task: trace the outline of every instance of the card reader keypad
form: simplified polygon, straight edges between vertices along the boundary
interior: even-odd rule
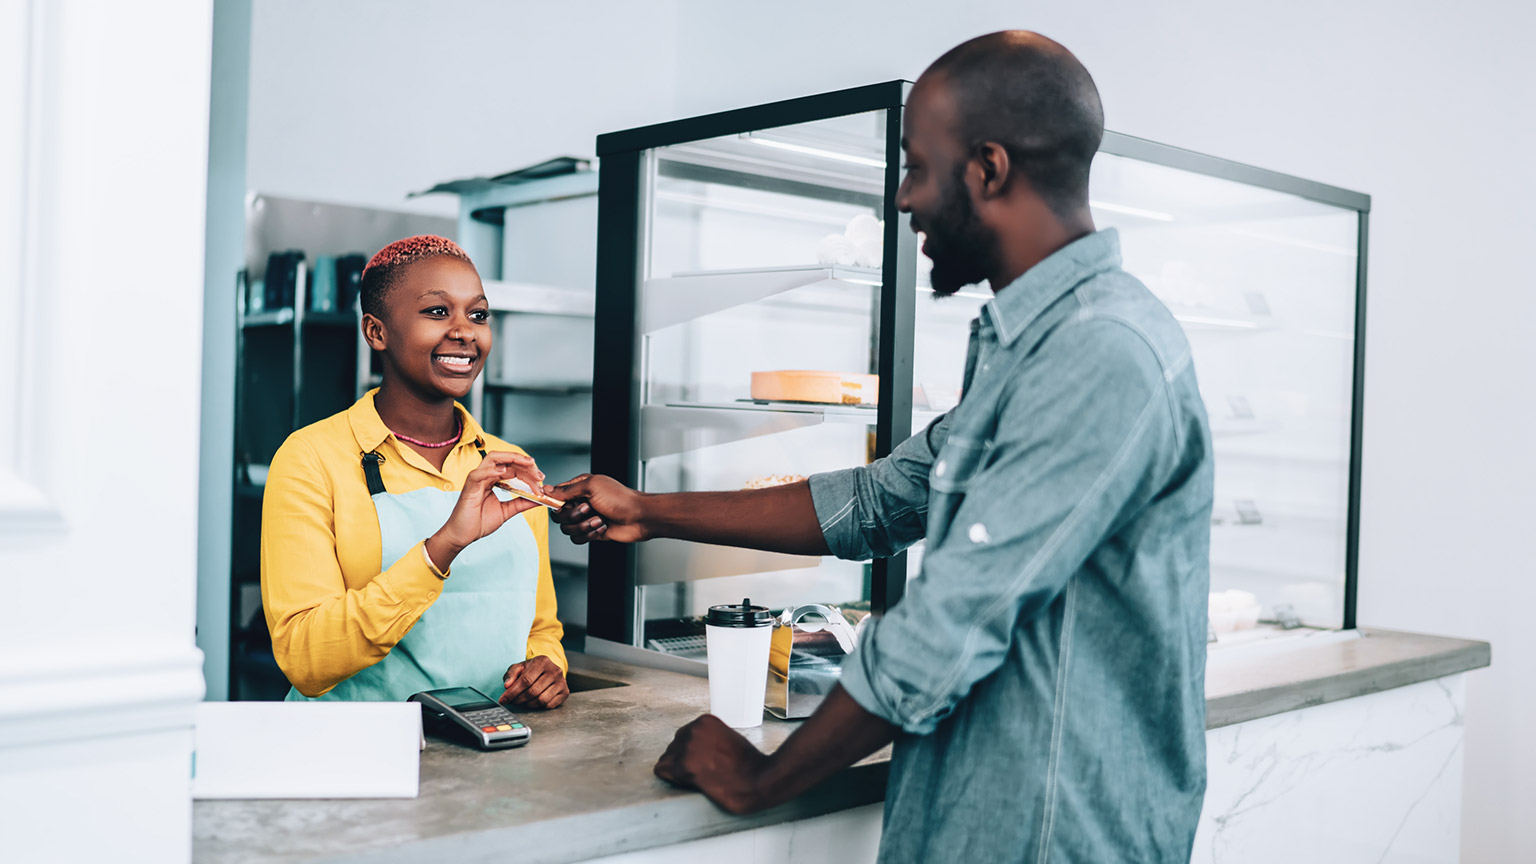
[[[523,729],[524,725],[509,712],[501,708],[464,713],[463,715],[469,722],[487,733],[512,732]]]

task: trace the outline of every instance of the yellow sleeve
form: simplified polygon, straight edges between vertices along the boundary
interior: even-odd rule
[[[274,456],[268,475],[263,502],[261,549],[261,585],[263,605],[277,663],[298,692],[311,697],[322,695],[343,680],[378,662],[402,639],[442,590],[442,581],[430,571],[419,544],[360,589],[348,590],[337,558],[333,499],[319,456],[307,442],[290,438]]]
[[[527,643],[527,657],[531,659],[536,656],[543,655],[550,657],[561,669],[564,674],[569,672],[569,664],[561,643],[564,628],[557,617],[557,605],[548,550],[549,536],[549,524],[548,511],[542,507],[525,512],[538,545],[539,565],[535,615]]]

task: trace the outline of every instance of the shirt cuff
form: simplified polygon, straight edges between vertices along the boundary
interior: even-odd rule
[[[818,522],[830,552],[836,557],[848,560],[864,560],[862,537],[858,529],[858,496],[857,473],[863,468],[852,468],[810,475],[808,481]]]
[[[429,563],[428,557],[423,554],[424,541],[404,553],[394,564],[390,565],[383,577],[388,593],[397,602],[418,602],[424,607],[431,604],[444,589],[444,581]]]
[[[909,734],[924,735],[932,733],[948,711],[940,712],[926,716],[914,716],[902,710],[899,685],[880,674],[877,668],[879,661],[877,650],[871,650],[875,629],[882,622],[872,619],[866,626],[859,647],[844,662],[840,685],[863,709]],[[898,691],[894,696],[882,692],[882,688]]]

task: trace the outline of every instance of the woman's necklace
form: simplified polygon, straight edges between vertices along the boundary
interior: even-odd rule
[[[414,445],[431,449],[437,449],[449,446],[460,440],[463,428],[462,421],[459,421],[457,430],[452,437],[444,441],[435,443],[423,441],[407,436],[397,432],[391,431],[398,439]]]

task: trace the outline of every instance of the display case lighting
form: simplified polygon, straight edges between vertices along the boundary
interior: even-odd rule
[[[796,153],[824,158],[883,170],[886,166],[885,160],[851,154],[769,138],[753,133],[744,133],[740,138],[764,146]]]

